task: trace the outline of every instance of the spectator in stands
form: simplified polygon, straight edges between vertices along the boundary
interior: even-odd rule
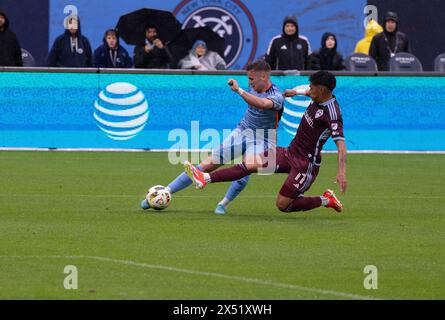
[[[380,33],[383,32],[383,28],[379,25],[377,21],[371,19],[368,23],[365,29],[365,38],[364,38],[357,43],[354,53],[362,53],[368,55],[369,55],[369,51],[371,43],[372,40],[375,35]]]
[[[21,52],[21,48],[18,41],[16,36],[9,28],[9,20],[5,13],[0,12],[0,66],[23,66],[23,64]]]
[[[169,67],[169,65],[172,61],[172,57],[164,43],[159,39],[157,34],[157,30],[155,26],[149,25],[146,29],[146,40],[144,45],[139,45],[135,47],[134,52],[134,63],[136,68],[159,69],[164,69]]]
[[[273,38],[270,42],[266,55],[266,60],[270,65],[273,70],[301,70],[310,69],[309,56],[311,52],[310,44],[307,38],[299,34],[299,25],[295,16],[289,16],[284,19],[283,26],[283,33]]]
[[[390,58],[401,52],[409,52],[409,44],[407,36],[403,33],[398,31],[398,15],[394,12],[387,12],[384,21],[384,31],[376,35],[372,40],[369,53],[375,60],[378,66],[379,71],[389,71],[389,62]]]
[[[81,34],[81,27],[80,20],[78,17],[69,19],[68,24],[64,33],[55,39],[47,59],[47,65],[50,67],[84,68],[93,66],[92,55],[92,51],[89,40]]]
[[[94,53],[94,66],[98,68],[132,68],[132,60],[128,53],[126,49],[120,46],[118,32],[114,29],[110,29],[105,32],[103,40],[103,44],[96,49]]]
[[[214,71],[217,70],[223,70],[226,68],[226,64],[223,58],[216,52],[208,50],[207,46],[205,42],[201,40],[197,40],[194,44],[188,55],[182,59],[179,63],[179,67],[183,69],[206,70]]]
[[[326,32],[322,37],[321,43],[322,47],[311,54],[310,56],[311,70],[320,70],[335,71],[344,70],[345,66],[343,58],[341,54],[337,52],[337,40],[336,36],[332,33]]]

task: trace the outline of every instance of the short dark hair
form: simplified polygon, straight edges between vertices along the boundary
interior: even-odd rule
[[[148,24],[145,29],[145,33],[146,32],[150,29],[155,29],[157,32],[157,27],[156,26],[152,24]]]
[[[266,61],[262,60],[258,60],[254,62],[248,64],[247,69],[247,71],[263,71],[269,73],[271,72],[271,68],[269,64]]]
[[[110,35],[114,35],[117,39],[118,37],[118,33],[116,29],[110,29],[105,32],[105,37],[109,36]]]
[[[319,71],[311,75],[310,79],[310,83],[314,85],[319,85],[324,86],[330,90],[331,92],[335,89],[336,85],[336,79],[334,75],[330,72],[326,71]]]

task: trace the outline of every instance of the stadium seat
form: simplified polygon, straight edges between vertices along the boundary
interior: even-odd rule
[[[409,53],[399,53],[390,59],[389,66],[391,72],[422,72],[423,68],[421,63],[417,57]]]
[[[356,53],[346,58],[345,65],[346,63],[346,68],[348,71],[359,72],[374,72],[378,71],[377,66],[375,60],[371,57],[365,54],[361,53]]]
[[[434,70],[437,72],[445,72],[445,53],[444,53],[437,56],[434,62]]]
[[[21,49],[23,64],[24,67],[35,67],[36,65],[35,59],[34,58],[30,53],[30,52],[22,48]]]

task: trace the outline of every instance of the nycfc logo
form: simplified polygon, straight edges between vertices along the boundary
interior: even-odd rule
[[[133,138],[144,129],[149,117],[148,103],[142,91],[130,83],[118,82],[109,85],[103,90],[99,94],[98,98],[93,105],[95,109],[93,115],[100,130],[104,132],[108,137],[114,140],[128,140]]]
[[[173,12],[176,16],[183,24],[183,29],[188,28],[196,28],[206,26],[210,27],[215,32],[225,39],[225,45],[224,58],[228,68],[237,69],[243,69],[249,61],[254,61],[257,44],[257,33],[255,23],[251,14],[245,5],[240,0],[214,0],[210,1],[186,0],[179,4]]]
[[[284,107],[283,114],[281,120],[280,125],[286,132],[292,136],[295,136],[302,118],[311,102],[311,98],[304,96],[293,96],[295,97],[285,99],[286,102]],[[310,86],[306,85],[301,85],[292,89],[296,90],[302,90],[300,89],[308,90]]]

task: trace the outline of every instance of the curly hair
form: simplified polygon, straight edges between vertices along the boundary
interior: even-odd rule
[[[336,85],[336,79],[334,75],[330,72],[326,71],[319,71],[311,75],[310,79],[310,83],[314,85],[320,85],[324,86],[330,90],[331,92],[335,89]]]

